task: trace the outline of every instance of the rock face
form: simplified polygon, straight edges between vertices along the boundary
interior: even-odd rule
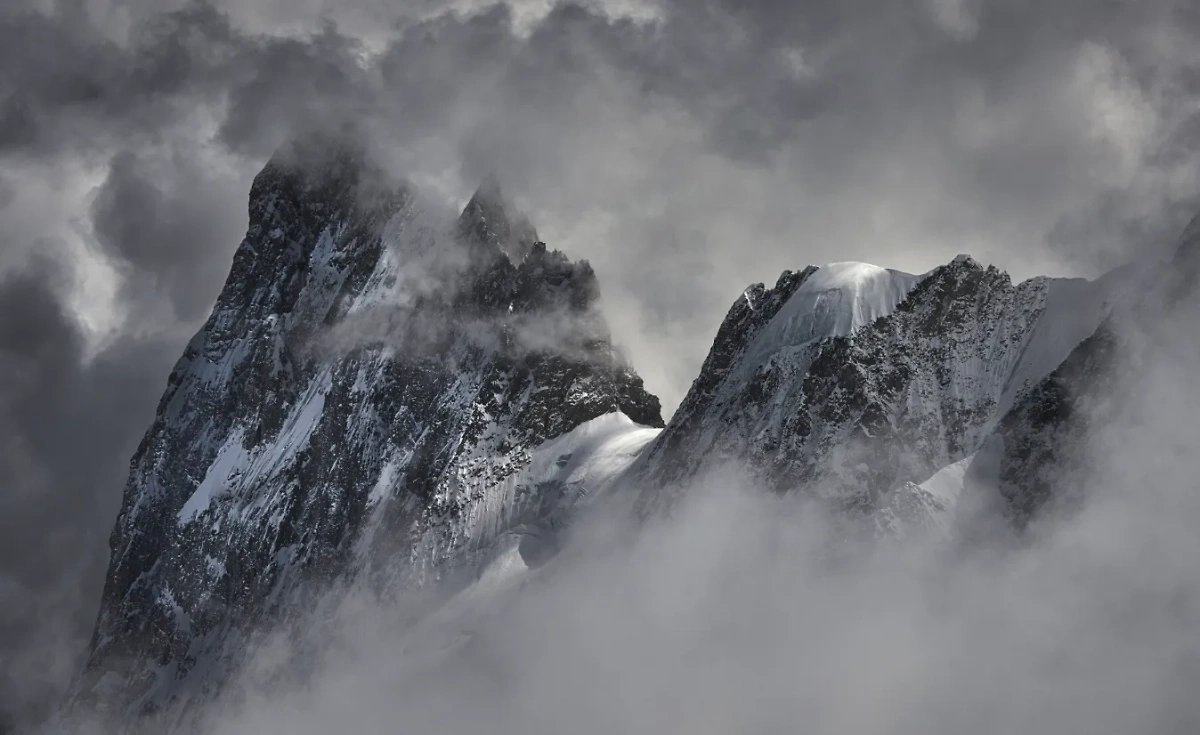
[[[1094,333],[1076,347],[1058,368],[1023,394],[999,424],[979,459],[982,466],[974,492],[995,494],[991,504],[1014,529],[1022,531],[1049,505],[1065,510],[1085,498],[1092,462],[1086,453],[1099,430],[1128,407],[1124,405],[1148,371],[1146,361],[1155,346],[1143,343],[1161,336],[1164,328],[1171,332],[1165,339],[1178,341],[1184,333],[1173,322],[1188,322],[1196,307],[1197,279],[1200,274],[1200,216],[1188,226],[1169,261],[1139,263],[1116,275],[1127,284],[1119,304]]]
[[[757,283],[735,302],[718,333],[712,352],[677,413],[638,468],[648,485],[641,500],[644,511],[670,501],[673,492],[659,488],[680,488],[705,468],[725,461],[747,466],[760,483],[781,492],[800,490],[832,501],[836,506],[871,513],[885,507],[894,492],[930,479],[937,471],[973,454],[1020,392],[1055,368],[1073,347],[1093,332],[1106,312],[1106,284],[1038,277],[1015,286],[1006,274],[963,256],[920,277],[849,263],[784,273],[772,290]]]
[[[529,226],[511,216],[494,181],[481,188],[455,224],[422,205],[409,187],[390,181],[354,147],[299,143],[278,154],[255,179],[250,197],[250,225],[213,312],[172,371],[155,420],[131,461],[131,472],[110,544],[111,561],[92,648],[76,699],[123,712],[151,712],[220,687],[254,630],[302,605],[309,585],[359,577],[380,587],[417,586],[469,567],[506,531],[539,512],[560,484],[524,485],[520,478],[536,447],[600,417],[621,412],[627,430],[663,425],[658,401],[614,349],[595,306],[598,289],[592,268],[546,248]]]
[[[993,473],[1001,515],[1016,531],[1022,531],[1053,496],[1061,504],[1077,499],[1087,475],[1086,461],[1080,450],[1086,446],[1091,426],[1099,417],[1094,411],[1103,412],[1102,402],[1107,402],[1117,387],[1118,361],[1122,350],[1112,325],[1107,323],[1076,348],[1060,367],[1024,395],[1000,423],[980,460],[998,464]]]

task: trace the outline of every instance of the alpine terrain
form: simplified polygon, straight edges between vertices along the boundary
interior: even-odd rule
[[[773,288],[753,284],[732,305],[697,379],[661,437],[640,460],[638,470],[644,482],[639,505],[647,512],[670,502],[691,477],[714,465],[733,462],[779,492],[801,489],[858,515],[870,515],[878,531],[890,536],[921,528],[944,533],[969,460],[1021,394],[1039,382],[1100,325],[1125,281],[1117,276],[1093,282],[1076,279],[1035,278],[1015,285],[1006,273],[961,256],[920,277],[859,263],[841,263],[784,273]]]
[[[329,590],[365,589],[395,600],[420,600],[424,589],[463,587],[503,553],[533,570],[556,554],[577,514],[612,497],[627,500],[642,519],[669,512],[701,473],[730,465],[771,491],[800,494],[835,509],[871,536],[891,540],[954,537],[963,492],[992,493],[1003,517],[1018,531],[1054,491],[1053,481],[1070,462],[1070,442],[1087,428],[1078,402],[1107,392],[1115,356],[1131,354],[1115,335],[1114,323],[1137,312],[1161,266],[1127,267],[1095,281],[1038,277],[1016,284],[1006,273],[963,256],[921,275],[856,262],[785,271],[772,288],[755,283],[736,297],[688,394],[665,428],[657,401],[612,343],[597,304],[598,284],[591,267],[548,248],[488,179],[456,219],[427,204],[410,186],[387,177],[360,149],[317,138],[291,145],[275,156],[255,179],[250,195],[250,226],[212,313],[172,371],[155,419],[135,455],[111,542],[111,561],[89,658],[73,701],[123,717],[179,709],[217,694],[265,631],[308,614]]]
[[[154,712],[215,691],[238,664],[255,632],[305,606],[307,588],[356,578],[384,590],[419,586],[473,568],[510,529],[538,529],[538,520],[589,487],[553,481],[588,465],[584,454],[555,456],[537,483],[520,481],[541,444],[577,431],[580,448],[602,454],[594,461],[619,465],[662,427],[659,403],[614,349],[596,308],[597,284],[592,268],[546,248],[529,225],[508,209],[494,180],[485,182],[454,224],[444,223],[403,184],[390,181],[355,148],[310,139],[279,153],[253,181],[249,226],[217,305],[170,375],[154,421],[133,458],[123,504],[111,537],[111,560],[89,660],[77,690],[77,701],[121,714]]]

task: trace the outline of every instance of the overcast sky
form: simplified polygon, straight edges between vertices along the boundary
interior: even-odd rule
[[[170,367],[211,306],[245,227],[249,181],[293,124],[329,115],[356,117],[370,130],[377,154],[428,192],[462,204],[485,172],[495,171],[550,245],[593,262],[614,336],[670,411],[683,396],[726,309],[745,286],[812,263],[857,259],[920,273],[966,251],[1021,278],[1040,273],[1090,275],[1172,238],[1197,208],[1200,81],[1200,6],[1192,0],[620,0],[564,5],[538,0],[492,5],[474,0],[4,0],[0,16],[0,710],[44,701],[68,676],[93,620],[128,460],[148,423]]]

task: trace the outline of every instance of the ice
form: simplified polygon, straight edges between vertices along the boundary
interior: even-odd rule
[[[923,277],[860,262],[839,262],[822,266],[806,279],[779,312],[757,337],[747,351],[747,364],[754,365],[783,348],[802,345],[822,338],[847,335],[879,318],[891,314]]]

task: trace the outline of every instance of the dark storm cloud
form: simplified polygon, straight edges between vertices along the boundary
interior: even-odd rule
[[[75,318],[64,310],[61,299],[68,280],[56,265],[39,259],[25,271],[9,274],[0,284],[0,560],[0,710],[27,717],[51,705],[74,670],[87,637],[107,559],[104,553],[108,526],[117,509],[131,441],[152,417],[155,387],[162,387],[162,371],[169,369],[175,347],[126,339],[84,365],[84,340]]]
[[[55,156],[70,152],[103,158],[135,141],[158,141],[180,123],[196,124],[196,112],[210,112],[221,122],[220,141],[239,150],[260,143],[248,152],[260,157],[286,133],[285,124],[340,104],[353,113],[354,96],[367,90],[356,54],[359,45],[327,24],[298,37],[253,37],[230,25],[230,18],[209,2],[197,1],[158,13],[131,8],[122,43],[98,24],[103,11],[88,12],[95,3],[58,3],[50,14],[19,7],[0,9],[0,150],[16,155]]]
[[[3,79],[1,84],[5,135],[0,144],[27,155],[62,153],[64,148],[81,149],[101,156],[116,134],[130,137],[156,129],[177,113],[178,94],[202,89],[194,57],[180,58],[181,38],[154,28],[146,28],[127,50],[97,32],[80,6],[73,8],[63,4],[51,15],[20,7],[6,9],[0,17]],[[219,54],[220,39],[210,34],[202,43],[206,54]],[[194,13],[189,27],[202,27]]]
[[[245,196],[207,173],[197,151],[175,150],[159,156],[123,151],[111,160],[107,177],[97,191],[90,211],[96,237],[123,277],[123,297],[140,307],[152,309],[162,303],[168,304],[177,318],[191,324],[203,318],[211,307],[215,286],[228,271],[231,257],[245,223],[238,218],[213,217],[212,212],[231,212],[244,205]]]
[[[1091,271],[1172,236],[1196,208],[1200,10],[1185,0],[1122,2],[1000,0],[725,0],[556,4],[441,3],[103,0],[9,0],[0,9],[0,245],[3,404],[4,550],[0,563],[8,603],[0,638],[0,661],[28,662],[87,632],[102,580],[105,536],[114,517],[127,460],[149,419],[169,366],[215,297],[244,224],[249,178],[291,128],[324,121],[355,119],[388,164],[440,194],[462,199],[484,173],[495,170],[550,243],[591,261],[600,276],[608,321],[650,386],[673,405],[686,390],[728,304],[745,284],[811,263],[858,258],[918,272],[966,251],[1026,276],[1043,269]],[[49,667],[45,690],[3,688],[23,701],[44,703],[70,666]],[[80,318],[108,326],[100,337],[83,328]]]

